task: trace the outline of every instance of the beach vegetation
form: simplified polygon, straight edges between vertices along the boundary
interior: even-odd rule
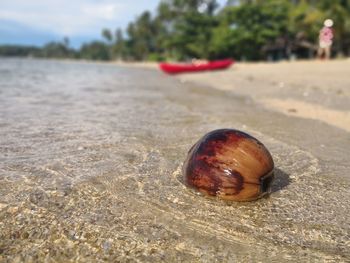
[[[213,0],[161,0],[155,12],[145,11],[128,24],[127,28],[118,28],[114,31],[107,28],[102,29],[101,34],[104,41],[93,41],[82,45],[78,51],[69,47],[69,39],[65,38],[60,42],[51,42],[41,48],[34,47],[4,46],[0,47],[0,56],[30,56],[67,58],[80,58],[98,60],[156,61],[171,60],[177,60],[186,61],[194,58],[209,59],[230,58],[253,61],[269,59],[308,58],[315,58],[318,42],[318,35],[325,19],[330,18],[334,21],[334,44],[332,50],[334,56],[350,56],[350,0],[322,0],[318,1],[306,0],[228,0],[225,6],[219,8],[217,1]]]

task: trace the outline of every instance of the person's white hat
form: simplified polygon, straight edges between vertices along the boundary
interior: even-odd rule
[[[324,26],[328,27],[332,27],[334,23],[332,19],[326,19],[324,22]]]

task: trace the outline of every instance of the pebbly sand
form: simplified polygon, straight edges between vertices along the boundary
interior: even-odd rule
[[[25,60],[2,60],[0,64],[0,239],[0,261],[9,262],[272,262],[348,262],[350,258],[350,232],[348,212],[350,208],[350,138],[349,134],[350,88],[349,72],[350,61],[238,64],[226,71],[186,75],[168,76],[159,72],[154,64],[125,65]],[[217,128],[237,128],[250,133],[264,143],[271,152],[276,166],[276,177],[270,196],[254,202],[240,203],[227,203],[199,195],[185,187],[182,182],[181,167],[188,150],[204,133]]]

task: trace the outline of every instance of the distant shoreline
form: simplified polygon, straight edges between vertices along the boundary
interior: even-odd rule
[[[346,69],[350,68],[350,58],[344,58],[327,61],[317,60],[305,60],[270,62],[237,62],[229,70],[198,73],[194,74],[185,74],[175,75],[176,78],[183,82],[192,82],[198,85],[206,85],[216,89],[230,91],[240,95],[249,96],[259,104],[270,110],[276,111],[289,116],[312,119],[324,122],[328,124],[344,130],[350,133],[350,81],[347,74]],[[23,58],[24,57],[11,57],[17,59],[33,59],[64,62],[69,63],[98,64],[104,65],[137,68],[153,69],[158,70],[158,62],[99,61],[80,59]]]
[[[114,60],[105,61],[103,60],[94,60],[75,58],[56,58],[34,57],[10,56],[0,56],[0,59],[6,59],[41,60],[55,61],[66,62],[87,63],[98,64],[107,64],[125,66],[129,67],[148,68],[158,68],[160,62],[148,61],[136,61]],[[350,61],[350,57],[344,57],[342,58],[338,58],[327,61],[316,59],[310,59],[288,60],[283,60],[270,62],[266,61],[245,61],[247,62],[240,61],[236,61],[234,65],[270,65],[287,64],[310,63],[330,63],[342,61]],[[178,61],[170,61],[176,63],[182,63],[184,62]]]

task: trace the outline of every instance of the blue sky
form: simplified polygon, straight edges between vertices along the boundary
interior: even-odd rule
[[[13,44],[36,45],[40,46],[52,40],[61,40],[65,36],[69,37],[72,46],[77,47],[83,42],[101,38],[100,33],[102,28],[109,28],[114,30],[118,27],[125,28],[130,21],[134,20],[136,16],[146,10],[154,11],[160,0],[0,0],[0,44]],[[217,1],[222,5],[227,1],[225,0]]]

